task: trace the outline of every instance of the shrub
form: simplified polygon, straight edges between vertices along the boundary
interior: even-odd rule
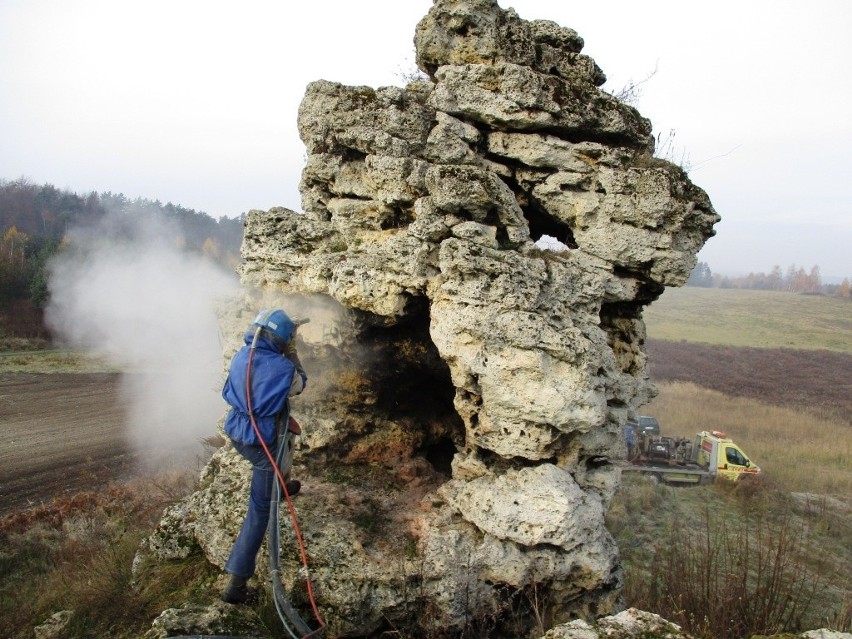
[[[665,539],[655,546],[647,571],[632,571],[628,576],[625,595],[630,605],[653,611],[679,624],[694,636],[721,639],[737,639],[754,635],[799,631],[813,618],[812,609],[817,594],[825,581],[826,565],[808,560],[808,545],[805,530],[797,526],[789,516],[771,522],[758,508],[756,514],[737,511],[733,517],[725,516],[724,502],[720,501],[706,507],[701,526],[694,528],[673,526]]]
[[[163,608],[187,600],[188,594],[200,584],[211,584],[212,569],[202,556],[165,564],[141,589],[132,585],[131,567],[139,544],[159,518],[165,505],[193,487],[184,475],[171,474],[145,478],[133,484],[109,486],[101,490],[60,497],[50,503],[0,518],[0,614],[4,636],[15,639],[32,636],[33,629],[59,610],[74,610],[63,636],[69,639],[107,635],[116,639],[139,636]]]

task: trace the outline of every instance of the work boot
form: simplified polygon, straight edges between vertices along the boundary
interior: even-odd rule
[[[256,594],[256,590],[247,587],[247,577],[243,577],[232,575],[230,581],[221,595],[221,600],[227,603],[236,604],[243,604],[254,598]]]
[[[287,494],[291,497],[295,496],[300,490],[301,486],[301,482],[297,480],[290,480],[285,482],[285,486]]]

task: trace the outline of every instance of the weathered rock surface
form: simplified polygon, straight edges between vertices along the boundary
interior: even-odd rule
[[[52,614],[48,619],[33,630],[35,639],[60,639],[65,633],[67,627],[73,616],[73,611],[68,610],[64,610]]]
[[[852,639],[852,633],[838,631],[825,628],[817,629],[804,632],[800,635],[802,639]]]
[[[196,637],[233,636],[251,637],[255,639],[267,639],[273,636],[256,615],[248,608],[218,602],[207,606],[195,604],[187,604],[181,608],[164,610],[155,620],[150,630],[144,635],[142,639],[165,639],[169,637],[185,636],[190,635]]]
[[[631,608],[614,615],[601,618],[591,623],[584,620],[576,620],[554,627],[544,634],[541,639],[691,639],[692,635],[685,632],[679,626],[668,621],[658,615],[644,611]],[[817,629],[797,634],[789,633],[768,636],[756,635],[751,639],[852,639],[852,634],[824,629]]]
[[[490,0],[438,0],[416,29],[417,61],[430,80],[375,90],[320,81],[308,85],[297,123],[308,154],[300,185],[304,215],[281,208],[250,212],[246,220],[241,277],[247,291],[242,310],[225,314],[226,361],[259,307],[277,305],[312,319],[299,333],[299,353],[311,377],[308,390],[293,403],[305,431],[296,469],[305,486],[297,501],[318,598],[332,634],[365,637],[389,628],[418,626],[458,631],[489,620],[498,632],[513,617],[519,637],[533,627],[529,593],[539,593],[549,619],[593,618],[616,610],[621,584],[617,550],[604,525],[604,513],[620,478],[610,459],[619,452],[619,424],[654,394],[646,369],[642,309],[670,285],[683,285],[718,217],[705,193],[676,166],[654,158],[650,122],[597,87],[605,80],[575,32],[546,21],[527,22]],[[205,472],[202,490],[170,510],[148,545],[147,554],[169,559],[200,548],[212,562],[222,565],[241,521],[249,467],[228,446],[217,453]],[[285,543],[283,563],[296,604],[304,603],[295,547]],[[535,243],[545,235],[564,243],[564,251],[543,250]]]
[[[686,633],[677,625],[670,622],[655,614],[631,608],[614,615],[601,618],[592,623],[582,620],[577,620],[553,627],[541,639],[646,639],[651,637],[662,639],[690,639],[691,636]]]

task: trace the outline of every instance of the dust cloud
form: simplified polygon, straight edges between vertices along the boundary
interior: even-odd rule
[[[153,470],[195,459],[204,452],[203,440],[216,434],[216,425],[226,406],[220,394],[224,378],[221,339],[214,308],[240,287],[237,277],[201,254],[180,250],[181,233],[164,220],[147,215],[142,219],[121,212],[108,214],[98,225],[69,231],[69,244],[51,264],[49,286],[51,299],[45,318],[53,333],[68,345],[98,355],[121,370],[121,392],[128,405],[126,437],[145,467]]]
[[[304,295],[296,296],[290,295],[281,299],[279,305],[293,320],[309,320],[297,329],[297,339],[312,349],[342,350],[347,345],[353,350],[355,345],[347,342],[347,338],[351,339],[353,329],[351,319],[342,305],[331,297],[316,295]]]

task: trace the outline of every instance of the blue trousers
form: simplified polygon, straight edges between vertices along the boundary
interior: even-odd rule
[[[254,575],[257,555],[267,529],[270,513],[270,502],[275,474],[273,468],[262,447],[246,445],[233,441],[234,448],[253,465],[247,514],[225,565],[225,570],[232,575],[249,578]],[[275,444],[269,446],[271,454],[275,455]]]

